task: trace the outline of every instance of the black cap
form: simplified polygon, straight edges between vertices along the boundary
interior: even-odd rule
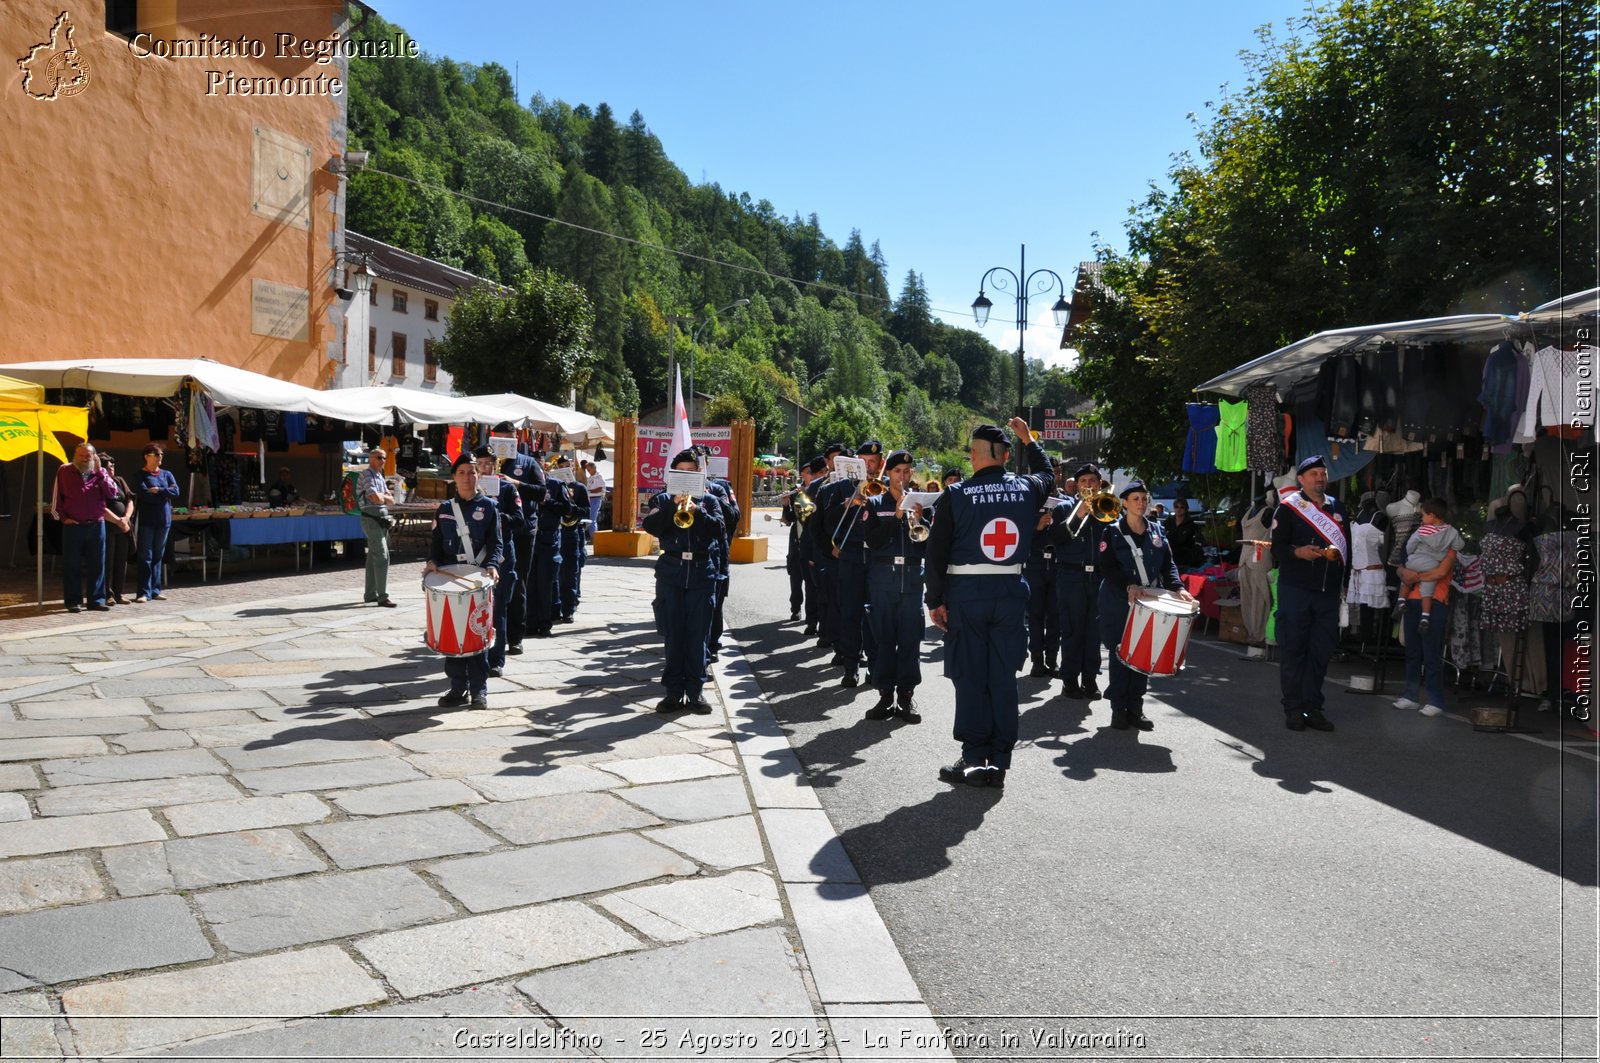
[[[689,448],[681,451],[675,455],[669,465],[669,468],[675,468],[680,462],[691,462],[698,466],[699,460],[697,455],[693,448]]]
[[[912,464],[913,460],[911,453],[906,450],[897,450],[890,453],[887,457],[884,464],[884,469],[886,472],[900,465],[907,465]]]
[[[473,467],[474,458],[463,451],[455,460],[452,464],[452,473],[463,465]]]
[[[991,424],[981,424],[973,432],[971,438],[1005,446],[1009,449],[1010,439],[1001,428]]]
[[[1078,467],[1073,474],[1073,479],[1087,475],[1093,475],[1100,476],[1100,471],[1093,463],[1087,463]]]
[[[879,442],[875,440],[869,440],[864,442],[857,447],[854,455],[859,457],[870,456],[881,456],[883,453],[883,445]]]
[[[473,450],[472,455],[473,458],[492,458],[495,456],[492,450],[486,446],[481,446]]]
[[[824,456],[819,455],[812,458],[804,467],[808,471],[813,474],[818,474],[824,472],[826,468],[826,460]]]
[[[842,453],[849,453],[849,449],[844,444],[835,442],[827,445],[824,451],[824,458]]]
[[[1319,467],[1326,468],[1326,463],[1323,455],[1313,455],[1300,462],[1297,466],[1296,471],[1297,476],[1302,475],[1311,470]]]
[[[1141,492],[1148,493],[1146,486],[1141,480],[1134,480],[1123,487],[1118,493],[1118,497],[1124,500],[1132,493],[1137,492]]]

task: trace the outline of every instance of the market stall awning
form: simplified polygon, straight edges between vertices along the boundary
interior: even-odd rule
[[[139,397],[170,397],[178,392],[187,378],[200,383],[216,404],[279,410],[287,412],[309,412],[309,399],[320,393],[306,387],[204,359],[145,359],[123,358],[7,363],[5,372],[52,389],[79,389]]]
[[[501,420],[507,420],[542,431],[558,433],[564,440],[583,446],[610,441],[610,426],[591,415],[567,408],[510,393],[494,395],[486,394],[466,397],[465,401],[502,412]]]
[[[1578,328],[1591,328],[1590,339],[1594,336],[1593,330],[1600,321],[1600,287],[1586,291],[1567,295],[1542,305],[1519,316],[1518,321],[1538,329],[1556,328],[1564,325],[1568,331]],[[1568,335],[1567,340],[1577,338]]]
[[[0,375],[0,400],[41,404],[44,400],[44,389],[42,385],[6,376]]]
[[[1517,322],[1517,318],[1496,314],[1475,314],[1360,326],[1322,332],[1262,356],[1200,384],[1194,390],[1198,392],[1213,392],[1237,398],[1248,386],[1269,381],[1281,392],[1301,381],[1315,376],[1325,359],[1392,342],[1403,341],[1414,343],[1455,342],[1496,338]]]

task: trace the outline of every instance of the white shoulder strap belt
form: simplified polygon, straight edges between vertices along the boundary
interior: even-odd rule
[[[469,529],[458,499],[451,499],[451,505],[458,528],[458,558],[463,562],[474,566],[481,567],[486,551],[481,549],[475,549],[469,554],[468,549],[472,542]]]

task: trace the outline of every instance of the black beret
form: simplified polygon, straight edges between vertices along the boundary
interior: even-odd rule
[[[475,458],[491,458],[495,456],[493,452],[486,446],[481,446],[473,450],[472,455]]]
[[[913,460],[911,453],[905,450],[897,450],[892,452],[887,456],[884,466],[885,472],[900,465],[907,465],[912,464]]]
[[[464,465],[473,467],[474,458],[463,451],[455,460],[452,465],[452,473],[457,469]]]
[[[988,424],[982,424],[973,431],[971,438],[1005,446],[1009,448],[1010,440],[1002,429],[994,425]]]
[[[804,466],[805,470],[813,474],[819,474],[826,470],[826,461],[825,457],[819,455],[814,457]]]
[[[1118,497],[1125,500],[1131,493],[1138,492],[1148,493],[1146,486],[1141,480],[1134,480],[1123,487],[1118,493]]]
[[[1326,469],[1326,464],[1323,455],[1314,455],[1297,464],[1296,475],[1301,475],[1315,468],[1321,467]]]
[[[841,443],[831,443],[825,448],[824,455],[825,457],[847,452],[849,448]]]
[[[868,440],[856,448],[855,456],[882,455],[883,451],[883,447],[881,443],[875,440]]]
[[[1073,479],[1087,475],[1091,475],[1100,476],[1100,471],[1093,463],[1087,463],[1078,467],[1073,474]]]
[[[699,460],[697,455],[693,448],[689,448],[681,451],[673,457],[668,468],[674,468],[679,464],[683,462],[689,462],[698,466]]]

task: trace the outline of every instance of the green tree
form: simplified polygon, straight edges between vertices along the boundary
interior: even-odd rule
[[[815,411],[813,419],[801,428],[799,454],[819,454],[825,446],[833,442],[843,442],[852,447],[868,439],[881,436],[882,422],[878,407],[858,398],[834,398]]]
[[[470,290],[454,303],[444,335],[436,347],[440,367],[452,375],[458,389],[466,393],[497,393],[509,390],[566,406],[568,390],[585,382],[594,360],[588,344],[594,320],[594,309],[580,286],[552,272],[538,269],[527,273],[508,295],[483,285]]]
[[[583,137],[582,146],[583,167],[590,174],[606,185],[614,183],[621,175],[622,141],[618,127],[611,109],[607,103],[603,102],[598,105]]]

